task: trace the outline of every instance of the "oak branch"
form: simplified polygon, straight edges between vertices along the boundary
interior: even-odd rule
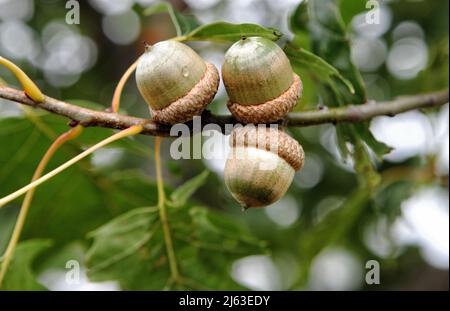
[[[381,115],[391,116],[411,110],[425,108],[437,107],[448,103],[449,99],[449,89],[446,90],[425,94],[410,96],[404,96],[390,101],[378,102],[369,102],[364,104],[348,106],[336,108],[327,108],[315,110],[291,113],[283,121],[283,125],[301,127],[328,123],[355,122],[362,122]],[[103,111],[98,111],[81,107],[71,104],[46,96],[44,101],[38,104],[34,102],[25,95],[23,91],[7,87],[0,87],[0,98],[41,109],[70,119],[72,124],[80,124],[86,127],[100,127],[118,129],[125,129],[135,125],[141,125],[145,128],[142,134],[157,136],[169,136],[170,132],[170,127],[156,123],[151,120]],[[238,124],[239,122],[231,116],[223,116],[215,115],[208,111],[205,111],[202,116],[202,124],[217,124],[224,130],[226,124]]]

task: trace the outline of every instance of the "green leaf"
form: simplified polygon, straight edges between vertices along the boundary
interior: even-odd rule
[[[378,191],[374,201],[375,203],[375,207],[380,214],[387,216],[388,220],[393,221],[397,219],[401,214],[401,203],[408,198],[413,195],[415,189],[417,185],[413,182],[405,180],[401,180],[385,185]]]
[[[193,16],[186,15],[182,14],[175,10],[171,4],[166,2],[162,2],[151,6],[144,10],[144,15],[148,16],[153,14],[162,13],[168,13],[176,30],[177,36],[181,36],[185,35],[200,26],[200,22]]]
[[[37,188],[25,225],[22,238],[52,238],[55,248],[75,239],[83,239],[86,233],[104,223],[109,219],[126,211],[133,207],[151,204],[156,201],[156,186],[149,182],[149,178],[137,173],[112,174],[108,176],[95,170],[91,165],[88,158],[75,165]],[[0,196],[4,196],[29,183],[34,170],[53,140],[45,135],[28,120],[24,117],[0,119]],[[81,151],[80,145],[89,145],[100,140],[109,135],[112,131],[94,130],[86,129],[80,137],[59,149],[50,162],[46,172],[63,163]],[[56,133],[63,133],[67,128],[67,121],[63,118],[48,115],[38,116],[44,124]],[[1,225],[8,210],[20,208],[21,200],[17,199],[0,210]],[[1,230],[9,228],[7,224]],[[0,241],[0,247],[5,245]],[[118,144],[117,147],[126,146]]]
[[[366,146],[361,138],[355,133],[359,132],[354,128],[350,128],[349,130],[353,136],[351,140],[353,141],[354,145],[354,150],[353,155],[355,162],[355,169],[357,173],[357,177],[359,181],[359,184],[364,186],[369,189],[374,189],[380,184],[381,178],[373,164]]]
[[[226,22],[215,22],[207,25],[203,25],[195,29],[186,36],[186,40],[191,41],[211,41],[234,42],[239,40],[243,37],[260,36],[275,41],[282,37],[282,33],[274,28],[266,28],[260,25],[247,23],[239,24],[234,24]]]
[[[308,30],[308,20],[309,20],[307,12],[307,1],[302,1],[296,8],[289,17],[289,21],[288,19],[290,29],[294,34],[300,38],[305,39],[309,31]]]
[[[19,209],[11,206],[11,207],[0,208],[0,255],[4,253],[9,242],[19,211]]]
[[[368,1],[366,0],[340,0],[339,6],[343,21],[347,25],[351,22],[353,17],[356,15],[361,13],[365,11],[369,8],[371,8],[370,5],[367,9],[366,6],[368,5]]]
[[[199,207],[188,209],[170,209],[168,214],[175,255],[182,279],[181,283],[174,284],[171,278],[162,225],[159,220],[156,207],[135,209],[111,221],[90,234],[94,241],[87,255],[88,275],[93,281],[118,280],[123,290],[197,289],[239,289],[229,275],[229,271],[233,260],[251,254],[264,252],[264,244],[250,236],[243,226],[227,216]]]
[[[346,31],[346,27],[339,10],[339,1],[335,0],[310,0],[301,4],[297,9],[291,18],[291,28],[295,33],[304,36],[305,31],[309,31],[309,41],[312,52],[323,59],[337,70],[344,79],[336,79],[326,84],[321,91],[321,94],[325,103],[331,106],[359,105],[367,102],[366,92],[364,83],[360,73],[351,60],[351,53],[349,39]],[[347,147],[345,142],[349,142],[354,145],[357,144],[359,139],[363,140],[375,153],[380,160],[384,154],[391,150],[388,146],[383,143],[376,140],[370,131],[368,123],[363,123],[356,125],[338,125],[338,127],[345,127],[345,135],[342,134],[342,130],[338,131],[338,137],[341,154],[346,155],[348,152]],[[301,46],[302,42],[296,39],[288,48],[288,52],[292,46],[298,50]],[[353,87],[353,91],[349,89],[347,83],[343,81],[349,81]]]
[[[176,11],[170,3],[165,2],[156,4],[144,10],[144,15],[149,15],[166,12],[169,14],[176,29],[177,36],[182,37],[184,41],[207,41],[230,42],[234,42],[239,40],[243,37],[258,36],[265,37],[271,40],[275,41],[282,37],[282,33],[274,28],[268,28],[255,24],[248,23],[236,24],[221,21],[205,25],[201,25],[199,21],[195,17],[182,14]]]
[[[99,276],[104,271],[125,259],[136,252],[154,236],[154,232],[150,230],[158,219],[157,208],[153,207],[143,208],[135,209],[114,219],[105,225],[90,233],[88,237],[94,237],[94,243],[87,253],[88,261],[94,263],[90,269],[90,273],[95,275],[98,271]],[[126,276],[126,271],[123,272]]]
[[[369,128],[369,124],[366,122],[359,122],[361,123],[357,123],[353,124],[356,130],[359,134],[362,139],[374,152],[377,156],[379,160],[382,160],[382,156],[386,154],[387,154],[393,150],[393,148],[389,146],[384,143],[377,140],[373,135]]]
[[[312,52],[322,58],[328,63],[339,71],[344,78],[350,81],[354,88],[354,92],[345,92],[345,90],[339,90],[343,97],[341,101],[329,104],[333,105],[356,104],[361,104],[366,102],[366,95],[364,83],[359,72],[351,61],[350,54],[350,45],[348,36],[339,9],[337,0],[312,0],[300,5],[295,14],[296,18],[291,18],[291,27],[295,33],[305,31],[309,31],[310,37],[309,36]],[[303,16],[299,21],[298,16]]]
[[[209,176],[209,172],[206,170],[201,173],[195,177],[189,180],[182,185],[175,189],[171,195],[171,201],[174,206],[183,206],[192,195],[205,183],[208,176]]]
[[[353,156],[355,172],[357,172],[356,176],[361,186],[366,186],[370,188],[373,188],[378,185],[380,181],[380,177],[372,161],[366,146],[361,136],[361,132],[355,124],[341,124],[336,129],[338,145],[343,158],[346,159],[348,155]],[[348,143],[351,143],[353,148],[348,148]],[[365,130],[364,126],[361,130]],[[361,124],[363,127],[365,124]]]
[[[31,267],[34,260],[41,252],[49,248],[52,243],[48,240],[27,240],[29,241],[22,242],[18,244],[13,257],[11,261],[7,272],[3,281],[3,290],[24,290],[29,291],[42,290],[46,290],[46,288],[37,282],[35,276]]]
[[[24,229],[23,238],[55,238],[55,245],[69,240],[75,235],[82,237],[86,229],[91,225],[95,226],[107,219],[108,212],[102,204],[102,194],[99,190],[92,176],[81,168],[88,163],[84,160],[81,165],[76,165],[37,188]],[[9,118],[0,120],[0,130],[5,129],[0,136],[0,144],[2,148],[0,155],[0,196],[6,195],[29,183],[34,170],[52,141],[38,130],[31,122],[24,118]],[[73,155],[73,145],[68,144],[66,148],[61,148],[50,162],[47,171],[64,162]],[[9,206],[19,208],[21,200],[10,202]],[[58,132],[51,124],[47,124],[54,132]],[[61,224],[65,225],[65,230],[61,231]],[[14,135],[13,141],[9,138]]]
[[[303,68],[310,71],[313,75],[320,79],[320,80],[330,84],[335,83],[333,78],[336,78],[342,82],[348,89],[351,94],[355,93],[352,83],[341,75],[337,69],[328,63],[320,57],[302,48],[298,47],[291,43],[289,43],[283,48],[286,54],[294,67],[294,71],[298,67]]]

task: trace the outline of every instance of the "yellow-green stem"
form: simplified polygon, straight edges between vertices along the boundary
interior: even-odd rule
[[[133,72],[134,72],[137,66],[138,60],[136,60],[125,72],[119,81],[117,86],[114,92],[111,108],[112,112],[118,112],[120,105],[120,98],[123,91],[124,86]]]
[[[34,101],[38,103],[43,102],[45,98],[43,94],[37,86],[25,73],[25,72],[12,62],[5,58],[0,55],[0,64],[5,66],[7,68],[14,74],[21,84],[24,90],[25,94],[29,97]]]
[[[23,111],[28,119],[42,132],[50,139],[54,139],[56,136],[55,132],[46,125],[39,117],[36,111],[34,110],[30,107],[23,105],[19,105],[19,106]],[[6,81],[2,80],[0,76],[0,86],[8,86],[8,82],[7,84]]]
[[[3,256],[3,259],[0,270],[0,288],[2,287],[2,283],[7,271],[10,262],[12,258],[26,219],[28,212],[35,190],[36,189],[31,189],[26,195],[22,204],[14,229],[6,250]],[[38,165],[33,175],[32,180],[33,181],[37,180],[42,174],[49,161],[60,147],[66,142],[75,138],[80,135],[83,129],[82,125],[78,125],[67,132],[59,136],[48,149]]]
[[[165,202],[164,182],[162,176],[160,154],[160,146],[162,138],[160,137],[156,137],[155,142],[155,159],[156,173],[158,193],[158,205],[160,218],[163,228],[164,237],[166,248],[172,279],[177,283],[179,283],[181,279],[179,273],[171,235],[167,214]]]
[[[0,200],[0,207],[1,207],[32,189],[36,187],[55,176],[100,148],[108,144],[125,137],[139,134],[144,128],[140,125],[136,125],[130,127],[115,134],[107,138],[86,150],[70,160],[48,173],[40,178]]]
[[[171,40],[181,42],[186,41],[188,37],[186,36],[176,36],[178,37],[174,37],[169,40]]]

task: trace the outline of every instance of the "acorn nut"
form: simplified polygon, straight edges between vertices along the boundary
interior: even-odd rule
[[[204,61],[193,49],[182,43],[171,40],[159,42],[152,46],[147,46],[145,52],[139,59],[136,70],[136,80],[139,91],[149,106],[154,121],[168,125],[190,121],[195,116],[200,115],[216,94],[219,84],[219,75],[215,66]]]
[[[261,207],[269,205],[280,199],[285,194],[293,179],[295,172],[302,168],[304,161],[304,152],[300,144],[294,139],[284,132],[275,128],[263,126],[255,126],[251,124],[240,128],[235,129],[231,134],[230,141],[231,151],[226,162],[224,174],[225,184],[232,195],[245,209],[251,207]]]
[[[288,58],[281,48],[274,42],[262,37],[247,37],[233,44],[226,53],[222,69],[222,78],[229,97],[228,108],[236,119],[243,123],[272,123],[284,118],[295,106],[302,93],[302,83],[299,77],[293,71]]]

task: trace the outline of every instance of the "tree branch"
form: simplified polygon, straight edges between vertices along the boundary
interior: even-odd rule
[[[336,108],[327,108],[319,110],[290,113],[287,118],[283,123],[288,126],[296,126],[301,127],[329,123],[352,122],[360,122],[368,120],[374,117],[384,115],[391,116],[414,109],[437,107],[446,104],[449,99],[449,92],[448,89],[432,93],[401,97],[391,101],[379,102],[369,102],[361,105]],[[37,104],[27,97],[22,91],[7,87],[0,87],[0,98],[5,99],[26,105],[43,109],[52,113],[69,118],[75,124],[80,124],[86,127],[100,127],[118,129],[124,129],[134,125],[141,125],[145,128],[142,134],[157,136],[169,136],[170,132],[170,127],[156,123],[148,119],[139,118],[115,113],[98,111],[77,106],[46,96],[42,103]],[[237,124],[240,123],[231,116],[218,116],[211,113],[208,110],[202,116],[202,124],[218,124],[224,132],[226,124]]]

